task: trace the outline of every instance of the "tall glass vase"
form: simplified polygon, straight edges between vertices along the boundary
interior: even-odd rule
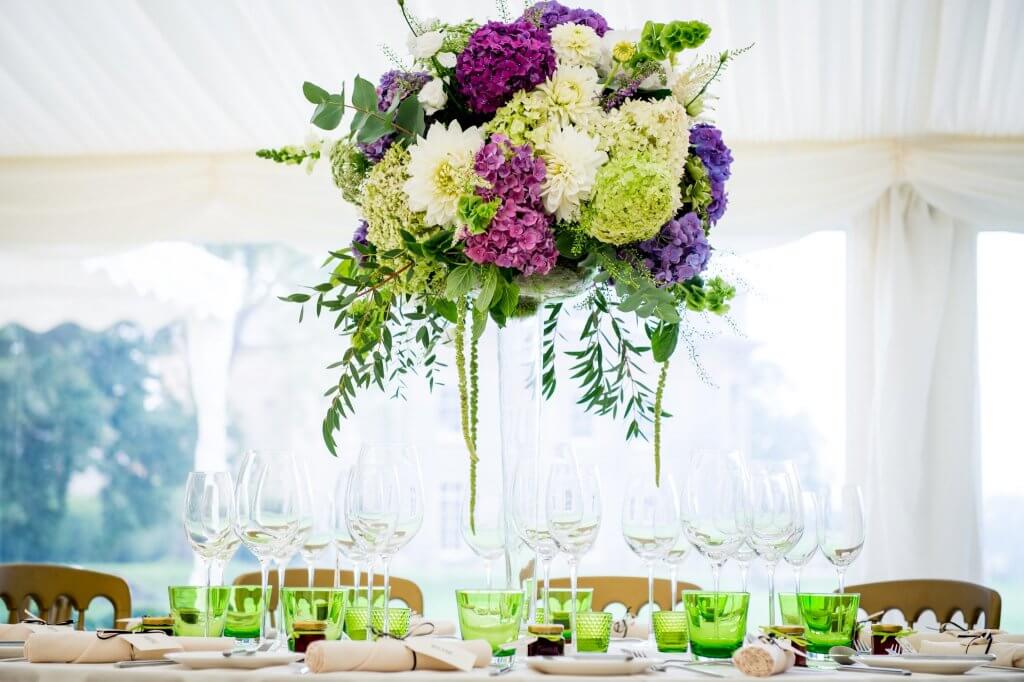
[[[497,356],[499,377],[499,420],[502,487],[505,517],[505,576],[507,589],[518,589],[524,577],[535,578],[531,582],[536,589],[536,561],[533,553],[519,539],[512,518],[512,484],[517,465],[525,458],[539,458],[540,437],[541,375],[542,318],[539,311],[533,314],[509,320],[504,328],[498,330]],[[536,603],[536,594],[532,596],[530,612]],[[539,503],[543,496],[539,490],[537,497]],[[529,571],[531,559],[533,570]]]

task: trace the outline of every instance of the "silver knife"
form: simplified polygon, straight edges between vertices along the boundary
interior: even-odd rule
[[[153,659],[155,660],[131,661],[123,661],[115,663],[115,667],[120,668],[151,667],[152,666],[173,665],[177,662],[167,659]]]
[[[907,676],[912,672],[903,669],[854,665],[847,665],[836,668],[837,671],[874,673]]]

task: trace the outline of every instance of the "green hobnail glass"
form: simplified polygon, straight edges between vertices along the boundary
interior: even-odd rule
[[[796,593],[779,593],[778,597],[781,619],[783,625],[804,625],[801,618]]]
[[[742,646],[746,632],[747,615],[749,604],[749,592],[719,592],[686,590],[682,593],[689,632],[691,653],[697,658],[708,659],[721,659],[731,657],[732,653]]]
[[[494,655],[505,655],[502,645],[512,642],[518,638],[523,615],[524,596],[522,590],[456,590],[456,598],[461,636],[463,640],[485,639],[491,646]]]
[[[368,618],[368,610],[366,606],[351,606],[346,610],[344,622],[344,631],[351,640],[367,640],[367,635],[366,630]]]
[[[231,587],[224,628],[224,636],[247,640],[258,640],[260,633],[260,619],[263,611],[262,588],[260,587],[238,585]]]
[[[206,587],[188,586],[170,586],[168,590],[174,635],[198,637],[220,637],[223,633],[231,588],[227,586]]]
[[[652,614],[655,639],[659,652],[681,653],[687,651],[689,642],[688,617],[684,611],[657,611]]]
[[[344,588],[297,588],[285,587],[283,591],[284,609],[284,627],[288,636],[289,648],[293,651],[297,625],[316,623],[322,626],[326,640],[340,639],[344,623],[345,614],[352,591]]]
[[[805,627],[808,654],[818,657],[825,657],[833,646],[851,646],[857,622],[860,595],[855,593],[836,594],[832,593],[798,593],[797,598],[800,616]]]
[[[578,613],[576,617],[576,623],[578,635],[577,640],[577,651],[583,653],[605,653],[608,649],[613,616],[609,612],[594,612]]]
[[[409,608],[397,607],[390,607],[388,610],[388,620],[389,634],[393,637],[402,638],[408,634],[411,620],[411,611]],[[375,607],[372,612],[371,625],[378,632],[383,632],[384,614],[384,607]]]
[[[550,622],[563,625],[565,640],[571,641],[570,615],[571,607],[571,589],[549,589],[548,608],[538,607],[537,612],[537,621],[541,623],[546,622],[546,614],[551,614]],[[577,588],[577,614],[592,611],[593,593],[593,588]]]

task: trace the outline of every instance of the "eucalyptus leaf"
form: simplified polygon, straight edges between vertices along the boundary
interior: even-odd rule
[[[308,81],[304,82],[302,87],[304,95],[309,102],[315,104],[320,104],[328,100],[329,94],[326,90]]]
[[[425,117],[423,108],[416,95],[412,94],[402,100],[395,115],[394,122],[396,126],[411,132],[413,137],[422,135],[425,130]]]
[[[357,75],[354,84],[352,94],[352,104],[355,108],[367,111],[377,111],[377,96],[375,87],[371,82]]]
[[[311,118],[311,123],[316,126],[324,130],[333,130],[338,127],[342,119],[344,111],[343,106],[330,102],[325,101],[317,105]]]

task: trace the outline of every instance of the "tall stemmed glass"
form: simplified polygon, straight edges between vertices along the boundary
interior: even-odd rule
[[[335,486],[334,504],[332,506],[334,517],[333,527],[334,531],[333,540],[335,551],[335,576],[334,583],[335,587],[341,587],[341,558],[343,557],[352,564],[353,580],[353,585],[356,597],[360,588],[361,566],[367,560],[367,556],[350,532],[347,523],[347,509],[345,503],[351,469],[345,469],[339,473]]]
[[[600,530],[601,516],[601,505],[600,490],[595,467],[581,467],[571,448],[563,447],[552,464],[546,495],[546,505],[549,530],[559,550],[567,555],[570,571],[570,590],[571,594],[570,629],[576,643],[577,579],[579,561],[592,547]]]
[[[305,462],[298,462],[300,481],[303,485],[305,502],[303,513],[304,528],[300,530],[301,542],[298,549],[301,557],[307,568],[307,586],[310,590],[314,587],[315,571],[315,563],[332,543],[334,518],[333,483],[328,477],[312,477]]]
[[[678,569],[685,561],[690,554],[692,546],[683,534],[680,534],[662,561],[668,566],[670,578],[670,610],[674,610],[678,602],[677,598],[678,584]]]
[[[235,488],[235,533],[260,563],[262,595],[269,605],[269,572],[271,560],[292,543],[298,529],[300,514],[300,488],[293,459],[290,454],[249,451],[244,456]],[[261,642],[268,642],[268,609],[264,608],[261,621]]]
[[[678,496],[673,480],[668,475],[656,486],[653,467],[642,466],[630,475],[624,493],[621,522],[623,535],[627,545],[645,564],[648,570],[649,640],[654,641],[653,613],[655,609],[654,594],[654,567],[656,562],[664,560],[680,535],[678,504]]]
[[[721,568],[747,538],[750,524],[747,496],[747,477],[745,467],[738,455],[705,453],[695,457],[681,498],[680,511],[682,528],[686,537],[712,565],[714,590],[719,592]]]
[[[385,596],[389,599],[390,562],[394,555],[414,538],[422,526],[424,509],[423,500],[423,491],[418,456],[415,448],[411,446],[389,446],[379,450],[379,454],[391,462],[394,471],[397,488],[397,513],[394,529],[386,543],[381,558]],[[386,601],[383,617],[383,632],[389,633],[389,609]]]
[[[732,558],[738,565],[741,578],[741,591],[745,592],[748,591],[748,582],[750,565],[756,557],[756,553],[747,540],[737,548],[732,557]]]
[[[184,527],[189,544],[204,565],[207,600],[207,616],[205,620],[205,634],[209,636],[209,598],[213,568],[219,559],[233,543],[234,537],[234,486],[229,472],[190,472],[187,477],[183,518]]]
[[[558,548],[550,532],[544,495],[547,480],[541,475],[537,458],[527,456],[518,463],[513,479],[512,492],[512,518],[517,533],[524,543],[535,552],[540,562],[543,579],[541,597],[545,609],[544,614],[546,620],[550,620],[549,595],[551,562],[558,553]],[[536,591],[531,599],[531,614],[536,616]],[[534,579],[534,590],[538,586]]]
[[[287,642],[287,634],[284,629],[284,604],[283,591],[285,586],[287,566],[304,545],[311,534],[313,523],[313,502],[311,498],[310,486],[308,471],[297,458],[291,457],[291,463],[294,477],[298,485],[297,506],[298,521],[295,532],[291,536],[288,542],[280,547],[273,557],[277,566],[278,590],[277,588],[278,600],[277,607],[279,612],[277,620],[278,626],[277,631],[279,646],[284,646]]]
[[[751,530],[748,542],[765,564],[769,585],[769,625],[776,625],[775,592],[774,575],[777,564],[800,538],[803,532],[803,516],[800,492],[795,469],[789,461],[775,464],[757,466],[751,476]]]
[[[817,518],[818,514],[818,501],[816,496],[809,492],[802,492],[802,508],[804,519],[804,531],[798,541],[785,555],[785,560],[793,569],[795,577],[795,590],[798,594],[801,590],[800,579],[802,570],[812,559],[818,548]]]
[[[466,489],[460,507],[460,531],[463,539],[473,552],[485,562],[486,582],[487,589],[492,589],[492,561],[503,557],[505,545],[505,516],[501,497],[497,495],[478,496],[475,502],[475,507],[472,520],[470,513],[470,492]]]
[[[836,490],[831,491],[822,497],[818,528],[818,541],[823,553],[836,569],[840,593],[845,589],[845,572],[861,552],[865,539],[863,504],[861,491],[859,486],[847,484]]]

